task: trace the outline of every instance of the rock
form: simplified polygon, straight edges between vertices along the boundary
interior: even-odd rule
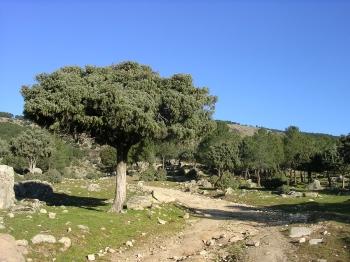
[[[288,195],[284,194],[279,195],[283,198],[287,198],[287,196]]]
[[[126,205],[128,209],[135,210],[142,210],[145,208],[149,208],[152,206],[153,202],[151,196],[133,196],[127,201]]]
[[[128,241],[124,244],[128,247],[133,247],[133,242],[132,241]]]
[[[10,218],[14,218],[16,216],[12,213],[8,213],[7,216]]]
[[[236,235],[230,238],[229,241],[229,242],[234,243],[239,241],[244,240],[244,236],[241,234],[237,235]]]
[[[70,248],[72,243],[71,244],[71,239],[67,237],[63,237],[57,241],[65,246],[63,247],[62,251],[64,251]]]
[[[37,234],[39,235],[34,236],[31,240],[33,244],[47,243],[51,243],[52,244],[56,243],[56,238],[54,236],[46,234]]]
[[[305,237],[301,237],[303,238],[300,238],[298,242],[301,243],[305,243],[306,242],[306,238]]]
[[[232,195],[234,192],[234,190],[230,187],[226,189],[225,192],[225,196],[230,195]]]
[[[89,254],[87,257],[88,261],[95,261],[95,259],[96,259],[94,254]]]
[[[40,209],[39,213],[40,212],[42,214],[47,214],[47,210],[45,209]]]
[[[29,180],[27,181],[16,183],[14,187],[16,196],[16,197],[21,198],[26,198],[43,200],[47,199],[51,197],[53,193],[53,188],[52,184],[49,183],[44,181],[36,180]]]
[[[323,188],[320,183],[320,181],[315,179],[312,183],[308,184],[308,189],[311,190],[322,190]]]
[[[207,251],[205,250],[201,250],[199,253],[199,255],[203,256],[207,255]]]
[[[206,188],[212,188],[212,184],[207,180],[206,179],[202,179],[198,181],[197,184],[198,185],[201,187]]]
[[[17,246],[15,239],[11,235],[5,234],[0,234],[0,261],[9,262],[25,262],[25,258],[23,256],[23,249]]]
[[[308,197],[315,198],[319,196],[320,195],[316,192],[304,192],[303,195],[304,197]]]
[[[168,203],[175,202],[176,200],[176,198],[175,198],[171,195],[164,193],[159,190],[153,190],[152,193],[153,198],[160,202],[164,203]]]
[[[44,203],[37,199],[22,199],[14,206],[9,209],[13,212],[20,213],[34,213],[38,211],[43,204]]]
[[[89,227],[84,225],[78,225],[78,228],[85,231],[89,231]]]
[[[37,167],[33,169],[33,173],[36,174],[41,174],[39,175],[43,174],[43,173],[42,169],[41,169]]]
[[[112,254],[116,252],[114,249],[110,248],[107,250],[109,254],[110,252]]]
[[[315,245],[319,244],[323,242],[323,239],[310,239],[309,242],[310,245]]]
[[[207,246],[211,246],[215,245],[215,240],[214,239],[210,239],[206,241],[205,244]]]
[[[294,238],[299,238],[305,236],[309,236],[312,232],[313,230],[311,228],[305,227],[292,227],[291,226],[290,231],[289,237]]]
[[[87,188],[88,191],[91,192],[97,192],[101,191],[101,187],[97,184],[90,184]]]
[[[6,226],[5,225],[1,223],[0,226],[0,230],[6,229]]]
[[[250,180],[249,178],[247,181],[247,187],[250,188],[257,188],[257,183],[252,182],[251,178]]]
[[[56,213],[50,212],[49,211],[48,217],[51,219],[55,219],[56,217]]]
[[[167,223],[168,222],[159,218],[158,219],[158,223],[162,225],[163,225]]]
[[[293,197],[303,197],[303,193],[302,192],[290,191],[288,194],[288,196]]]
[[[17,246],[21,246],[26,247],[28,246],[28,241],[24,239],[22,240],[16,240],[16,242]]]
[[[260,245],[260,241],[250,240],[248,240],[245,244],[247,245],[245,246],[250,246],[259,247]]]
[[[14,182],[14,171],[12,167],[5,165],[0,165],[0,209],[5,209],[9,208],[14,205],[15,201]]]
[[[317,259],[317,262],[327,262],[327,260],[325,259]]]
[[[185,213],[183,217],[185,219],[189,219],[190,217],[189,213]]]

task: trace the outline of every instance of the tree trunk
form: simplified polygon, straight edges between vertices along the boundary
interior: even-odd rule
[[[260,170],[258,169],[256,173],[257,177],[257,183],[258,187],[261,187],[261,183]]]
[[[36,169],[36,161],[32,159],[29,159],[28,162],[29,168],[29,172],[33,174],[34,172],[35,167]]]
[[[165,169],[165,157],[162,157],[162,165],[164,171]]]
[[[312,181],[312,172],[310,171],[308,171],[308,183],[311,183]]]
[[[118,148],[117,151],[117,159],[116,174],[116,188],[115,197],[114,201],[110,210],[110,212],[114,212],[119,213],[122,211],[124,203],[126,199],[126,180],[127,160],[127,156],[128,150],[123,150]]]
[[[248,168],[246,168],[244,176],[244,179],[247,180],[248,176]]]
[[[300,173],[300,177],[301,183],[304,183],[304,171],[301,171]]]
[[[342,175],[342,189],[345,189],[345,175]]]

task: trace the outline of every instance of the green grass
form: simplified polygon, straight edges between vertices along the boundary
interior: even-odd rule
[[[114,179],[110,179],[97,181],[103,189],[101,192],[88,192],[83,186],[93,182],[84,180],[66,181],[62,184],[56,186],[55,191],[57,194],[52,201],[62,201],[69,213],[63,213],[64,208],[57,206],[43,206],[47,211],[56,213],[56,219],[49,219],[47,214],[42,214],[38,213],[32,214],[32,218],[27,218],[27,214],[16,214],[14,218],[8,218],[4,212],[0,216],[4,217],[6,229],[1,232],[8,232],[17,239],[26,239],[29,241],[35,235],[42,232],[53,235],[58,239],[64,236],[71,238],[72,242],[72,247],[64,252],[60,251],[61,244],[56,244],[34,245],[30,243],[30,252],[27,257],[34,259],[34,261],[51,261],[55,258],[59,261],[86,261],[85,256],[92,253],[98,253],[99,250],[109,247],[116,249],[124,244],[128,240],[135,239],[137,244],[145,241],[155,233],[160,234],[180,230],[184,224],[183,215],[183,210],[171,205],[165,205],[160,209],[154,209],[154,215],[147,210],[141,211],[129,211],[125,214],[112,214],[107,212],[110,206],[109,204],[104,204],[103,200],[112,198],[114,190]],[[156,222],[159,217],[169,222],[164,225],[160,225]],[[84,225],[89,227],[89,231],[85,232],[78,228],[77,225]],[[104,257],[99,260],[108,260],[108,257]],[[69,227],[73,230],[68,233],[67,230]],[[146,237],[141,236],[142,233],[147,233]],[[81,198],[81,206],[78,205]],[[104,227],[107,230],[100,230]]]

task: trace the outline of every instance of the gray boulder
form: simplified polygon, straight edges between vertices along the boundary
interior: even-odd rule
[[[49,243],[53,244],[57,242],[55,237],[51,235],[45,234],[36,234],[38,235],[34,236],[31,240],[33,244],[48,243]]]
[[[151,207],[153,203],[152,196],[146,195],[148,196],[134,196],[129,199],[126,204],[127,208],[133,210],[142,210],[145,208],[149,208]]]
[[[12,167],[5,165],[0,165],[0,209],[6,209],[14,205],[15,200],[14,183],[14,171]]]
[[[308,190],[322,190],[323,188],[320,183],[320,181],[315,179],[312,183],[308,184]]]
[[[299,238],[305,236],[309,236],[313,231],[311,228],[307,227],[292,227],[291,229],[290,227],[290,232],[289,236],[292,238]]]
[[[316,192],[304,192],[303,195],[305,197],[315,198],[319,196],[320,195]]]
[[[26,253],[26,248],[21,248],[23,247],[18,246],[15,240],[11,235],[5,234],[0,234],[0,261],[7,262],[25,262],[25,257],[24,259],[23,253]]]

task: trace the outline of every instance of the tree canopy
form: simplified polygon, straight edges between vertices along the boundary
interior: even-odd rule
[[[127,157],[130,147],[146,139],[155,139],[176,138],[184,140],[203,135],[210,128],[211,117],[214,111],[216,97],[210,95],[208,89],[195,87],[191,76],[184,74],[176,74],[168,78],[162,77],[148,66],[139,64],[135,62],[124,62],[119,64],[105,67],[86,66],[85,68],[75,67],[64,67],[50,74],[45,73],[39,74],[36,78],[36,82],[32,87],[24,86],[21,91],[25,101],[24,112],[25,117],[50,130],[73,134],[88,133],[100,143],[109,145],[117,149],[118,155],[117,174],[117,182],[118,186],[115,202],[112,209],[120,213],[125,197],[125,178]]]

